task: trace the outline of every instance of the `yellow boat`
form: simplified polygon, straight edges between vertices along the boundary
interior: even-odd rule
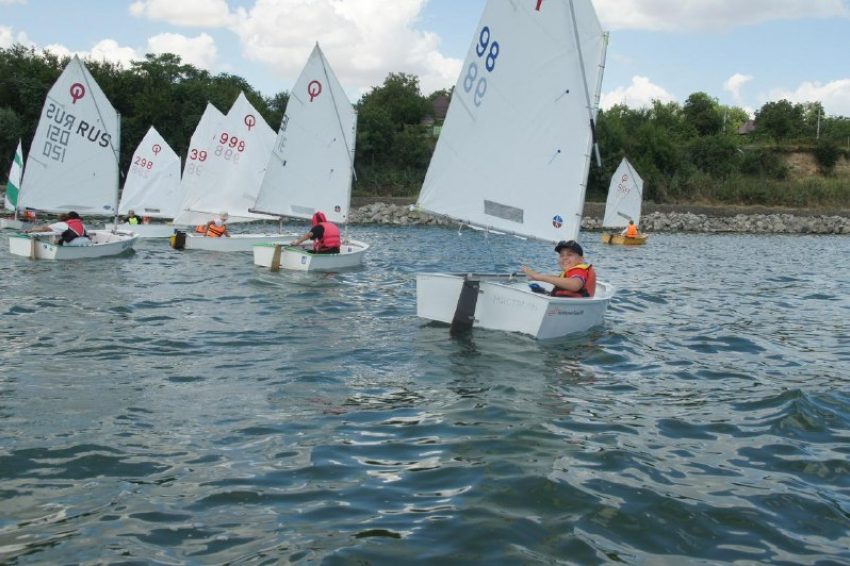
[[[614,233],[602,233],[602,244],[621,245],[641,245],[645,244],[649,234],[640,234],[635,237],[629,237]]]

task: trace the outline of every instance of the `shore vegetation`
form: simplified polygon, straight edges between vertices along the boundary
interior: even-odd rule
[[[723,105],[707,93],[692,93],[684,104],[655,102],[644,109],[617,105],[598,113],[596,130],[603,163],[591,165],[587,193],[588,201],[604,201],[609,181],[622,157],[628,157],[645,181],[645,200],[661,204],[692,203],[820,208],[850,208],[850,118],[826,115],[821,102],[793,103],[786,100],[768,102],[751,117],[741,108]],[[179,155],[185,155],[191,135],[209,101],[225,114],[241,90],[273,129],[279,128],[290,94],[285,91],[266,97],[236,74],[213,74],[184,63],[174,54],[148,55],[128,68],[102,61],[84,61],[93,76],[122,117],[120,169],[126,172],[133,152],[152,124]],[[451,96],[451,90],[422,94],[417,76],[394,72],[354,103],[359,114],[353,195],[387,198],[416,196],[423,182]],[[20,137],[27,153],[37,150],[30,147],[46,95],[70,59],[15,45],[0,52],[0,160],[10,163]]]

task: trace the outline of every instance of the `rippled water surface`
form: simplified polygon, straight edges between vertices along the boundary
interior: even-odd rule
[[[117,563],[527,564],[850,563],[850,332],[848,237],[653,234],[645,248],[604,247],[592,232],[581,239],[601,278],[618,286],[604,327],[550,343],[486,330],[453,339],[445,327],[415,317],[415,272],[432,270],[515,271],[523,263],[554,273],[557,258],[549,245],[442,228],[354,227],[350,235],[374,244],[362,269],[335,274],[273,273],[253,266],[250,255],[171,250],[165,241],[145,240],[127,257],[65,263],[37,262],[10,256],[4,237],[0,259],[0,564]]]

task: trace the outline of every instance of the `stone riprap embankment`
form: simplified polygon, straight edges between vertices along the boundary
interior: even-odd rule
[[[818,234],[850,234],[850,213],[830,214],[815,213],[803,210],[792,213],[772,211],[741,213],[739,208],[724,208],[712,207],[711,211],[698,213],[673,210],[649,212],[643,216],[640,227],[642,231],[654,232],[779,233]],[[422,225],[452,225],[454,222],[418,211],[408,203],[373,202],[360,206],[352,206],[349,220],[353,224]],[[588,203],[582,223],[582,230],[594,231],[601,230],[602,205]]]

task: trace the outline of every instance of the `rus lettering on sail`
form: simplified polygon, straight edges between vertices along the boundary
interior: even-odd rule
[[[111,139],[111,135],[104,131],[98,128],[95,128],[86,122],[81,120],[77,128],[77,134],[78,134],[89,141],[97,143],[104,148],[109,147]]]

